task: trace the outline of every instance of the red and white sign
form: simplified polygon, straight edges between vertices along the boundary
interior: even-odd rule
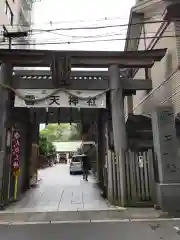
[[[12,139],[12,164],[13,172],[15,172],[19,171],[20,165],[20,135],[17,131],[13,130]]]
[[[13,168],[17,168],[15,169],[19,168],[19,162],[18,161],[14,161],[13,164]]]

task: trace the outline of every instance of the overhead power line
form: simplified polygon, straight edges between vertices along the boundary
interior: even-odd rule
[[[81,39],[91,39],[104,38],[111,37],[120,36],[124,36],[125,38],[126,34],[127,33],[119,33],[115,32],[117,33],[112,32],[111,34],[107,34],[106,32],[106,34],[96,35],[92,36],[94,35],[84,36],[66,35],[62,35],[60,34],[59,36],[70,38],[72,38],[72,40]],[[59,38],[44,38],[44,41],[60,41],[63,39]],[[156,32],[148,32],[144,35],[147,36],[143,38],[146,38],[151,37],[151,38],[154,36],[148,36],[151,34],[156,34]],[[24,42],[24,39],[19,39],[18,43],[19,42]],[[169,33],[173,32],[169,30],[170,31],[166,31],[166,33],[171,32]],[[42,37],[41,39],[41,43],[43,41]],[[38,41],[33,38],[37,43]],[[30,40],[32,39],[28,40],[28,41],[32,41]],[[66,41],[68,41],[67,39]]]
[[[130,38],[117,38],[105,39],[101,39],[97,40],[97,39],[92,40],[88,40],[74,41],[75,42],[71,41],[57,42],[46,42],[36,43],[32,43],[28,44],[24,42],[25,43],[12,43],[12,45],[16,46],[21,45],[25,46],[34,45],[53,45],[70,44],[85,43],[102,42],[118,41],[131,40],[148,39],[156,39],[159,37],[155,37],[151,36],[153,37],[142,37],[136,38],[138,37],[132,38],[134,37]],[[164,38],[173,38],[180,37],[180,35],[164,35],[166,36],[162,36],[161,39]],[[1,44],[1,46],[6,45],[8,44]]]
[[[59,32],[48,32],[46,33],[52,34],[53,34],[65,37],[71,37],[75,38],[78,37],[82,37],[82,38],[87,36],[81,35],[77,35],[63,34]],[[98,35],[100,36],[110,34],[117,34],[117,30],[116,32],[109,32],[108,30],[108,33],[103,33]],[[121,28],[123,29],[119,29],[118,32],[124,32],[122,31],[127,32],[127,28]],[[36,35],[42,34],[42,32],[35,33],[33,32],[32,31],[31,36]],[[94,36],[98,36],[97,34]],[[91,36],[93,37],[92,33]],[[47,32],[43,32],[45,33]]]
[[[142,21],[130,24],[119,24],[109,25],[93,26],[76,27],[69,27],[49,29],[32,29],[30,30],[31,32],[36,31],[45,32],[43,31],[47,32],[56,31],[61,31],[78,30],[87,30],[110,28],[130,26],[134,26],[141,25],[150,24],[159,23],[170,22],[167,20],[156,20],[152,21],[145,21],[147,22]],[[171,22],[179,22],[180,20],[180,19],[171,19],[170,23]]]
[[[40,26],[49,25],[51,26],[56,25],[61,25],[78,24],[78,22],[81,26],[83,22],[84,23],[85,23],[91,26],[95,24],[103,23],[104,26],[106,21],[106,25],[109,22],[114,21],[127,20],[127,18],[116,17],[112,18],[105,18],[107,17],[99,19],[92,20],[88,20],[66,21],[59,21],[55,22],[51,21],[44,23],[39,22],[35,23],[19,24],[13,24],[13,27],[26,27],[30,28],[35,25],[39,26],[40,24]],[[10,24],[0,24],[1,27],[5,26],[6,27],[12,27],[12,25]],[[87,27],[85,26],[84,26],[82,27]]]
[[[45,32],[62,31],[80,30],[91,30],[111,28],[124,27],[133,26],[142,25],[158,23],[173,22],[179,22],[180,20],[180,19],[171,19],[170,21],[166,20],[162,20],[146,21],[140,21],[135,23],[127,24],[129,23],[121,24],[113,24],[105,25],[95,26],[91,26],[73,27],[67,27],[44,29],[43,28],[41,29],[36,28],[28,30],[28,32]],[[18,25],[16,26],[21,26],[28,27],[28,25]],[[5,27],[8,25],[4,25]]]
[[[93,19],[79,20],[63,21],[64,20],[60,21],[53,21],[49,20],[49,21],[42,23],[44,22],[35,23],[37,22],[32,22],[27,25],[26,23],[26,25],[20,24],[15,24],[12,26],[25,26],[42,25],[52,25],[61,24],[78,23],[92,23],[90,24],[97,22],[104,22],[118,20],[124,20],[127,18],[123,17],[103,17],[105,18]],[[5,25],[10,27],[13,25],[9,24],[7,24]],[[2,25],[0,24],[0,26],[4,26]]]
[[[80,36],[74,35],[58,34],[57,35],[61,37],[71,38],[71,40],[66,40],[68,43],[68,41],[84,39],[92,39],[103,38],[119,36],[124,36],[124,37],[126,36],[126,32],[122,33],[121,34],[121,30],[120,33],[114,32],[108,33],[110,34],[106,33],[97,35],[90,35],[86,36],[82,35]],[[62,41],[62,38],[44,38],[44,41],[41,35],[41,44],[43,40],[44,42],[53,41]],[[148,32],[145,34],[145,38],[152,37],[154,36],[149,36],[150,34],[154,34],[157,32],[150,31],[152,32]],[[36,43],[38,42],[35,38],[29,39],[27,37],[27,41],[34,41],[35,39]],[[25,39],[19,39],[18,42],[19,44],[20,42],[24,43]],[[167,31],[165,32],[167,33],[171,32],[173,31],[169,30]],[[5,41],[1,41],[1,42],[5,42],[8,40],[3,40]],[[105,39],[100,39],[103,40]],[[133,38],[132,36],[131,38]]]
[[[68,23],[84,23],[99,22],[111,21],[118,20],[123,20],[127,18],[125,17],[102,17],[104,18],[94,19],[77,20],[65,21],[53,21],[49,20],[48,22],[42,23],[33,23],[33,22],[29,25],[34,25],[38,24],[36,25],[40,24],[47,25],[51,24],[52,25]]]

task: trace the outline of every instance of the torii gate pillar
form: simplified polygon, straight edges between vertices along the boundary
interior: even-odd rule
[[[9,153],[10,149],[10,142],[11,126],[9,126],[10,117],[11,103],[12,105],[11,93],[8,89],[4,89],[1,85],[0,88],[0,180],[0,194],[1,196],[0,203],[2,207],[8,200],[8,193],[9,189],[8,188],[8,184],[9,172],[11,168],[10,161]],[[11,80],[12,76],[12,66],[4,63],[0,65],[0,83],[6,85],[10,85]]]
[[[120,74],[119,67],[116,65],[111,65],[109,68],[110,81],[111,95],[111,103],[112,121],[113,131],[114,141],[114,145],[118,170],[119,177],[118,178],[118,198],[122,205],[126,204],[125,203],[125,164],[124,153],[127,147],[126,125],[125,125],[124,104],[123,90],[120,79]]]

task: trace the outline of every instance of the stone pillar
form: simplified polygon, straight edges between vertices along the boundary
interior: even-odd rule
[[[105,119],[103,117],[103,110],[99,109],[98,120],[98,157],[97,161],[98,177],[98,181],[101,189],[104,191],[104,176],[103,172],[104,168],[105,154],[105,146],[104,148],[105,134],[104,129],[105,121],[104,123]]]
[[[178,144],[176,134],[175,122],[173,110],[173,106],[161,106],[156,108],[152,115],[153,136],[154,142],[154,146],[157,157],[159,174],[159,183],[157,183],[157,199],[158,203],[162,209],[162,210],[167,211],[180,211],[180,159],[178,159]]]
[[[109,201],[112,202],[117,199],[114,198],[114,193],[116,189],[114,180],[115,178],[115,172],[113,170],[115,166],[112,158],[112,154],[114,149],[113,139],[112,122],[111,116],[108,120],[107,127],[108,133],[107,131],[108,137],[108,145],[107,166],[108,184],[108,189],[107,196]]]
[[[31,136],[33,137],[31,137],[32,143],[33,143],[38,145],[39,143],[39,124],[38,123],[34,123],[33,125],[32,123],[32,132]]]
[[[15,125],[15,129],[19,132],[20,136],[20,173],[18,179],[18,187],[17,200],[20,199],[21,194],[25,192],[28,188],[26,180],[28,174],[27,167],[29,163],[28,162],[28,157],[27,159],[28,153],[28,139],[29,123],[28,125],[29,117],[29,109],[25,108],[18,108],[20,109],[15,108],[14,110],[16,113]]]
[[[0,114],[1,112],[0,119],[0,148],[4,150],[4,146],[6,145],[6,141],[5,139],[6,134],[7,120],[9,112],[10,107],[10,90],[3,88],[5,87],[0,86]],[[10,85],[11,79],[12,69],[11,67],[4,64],[3,64],[1,65],[0,66],[0,82],[1,84]]]
[[[130,96],[126,96],[125,99],[125,114],[127,117],[128,114],[132,114],[133,112],[133,99],[132,95]]]
[[[39,123],[37,122],[37,118],[36,113],[31,110],[31,130],[29,142],[30,148],[29,165],[29,169],[30,185],[34,185],[37,181],[38,180],[38,176],[39,158]]]
[[[11,130],[9,122],[11,120],[9,116],[10,111],[11,107],[11,94],[10,90],[6,89],[1,86],[0,87],[0,195],[1,197],[0,202],[1,206],[7,203],[9,198],[9,187],[10,189],[9,182],[9,171],[11,170],[10,161],[10,138]],[[10,85],[12,76],[12,66],[9,66],[5,64],[1,64],[0,67],[0,83],[3,84]],[[9,132],[8,130],[9,127]]]
[[[127,147],[127,141],[126,128],[124,110],[124,103],[123,90],[121,84],[119,67],[115,65],[113,65],[109,67],[110,84],[111,92],[111,102],[112,122],[113,130],[114,142],[115,154],[116,154],[118,169],[119,176],[118,181],[118,198],[122,205],[126,204],[125,203],[125,164],[124,153]]]

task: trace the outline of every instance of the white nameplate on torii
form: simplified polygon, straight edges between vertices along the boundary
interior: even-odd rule
[[[52,95],[52,96],[45,100],[43,100],[39,102],[31,102],[30,99],[38,99],[50,94],[51,93],[55,91],[51,89],[16,89],[16,91],[22,95],[27,97],[28,96],[29,101],[25,101],[16,95],[15,100],[14,106],[16,107],[20,107],[47,108],[51,108],[49,107],[56,108],[62,107],[83,108],[106,108],[106,93],[105,93],[101,91],[89,90],[77,91],[79,90],[68,90],[68,92],[76,96],[71,95],[66,92],[62,91]],[[84,97],[89,99],[81,99],[78,97]]]

